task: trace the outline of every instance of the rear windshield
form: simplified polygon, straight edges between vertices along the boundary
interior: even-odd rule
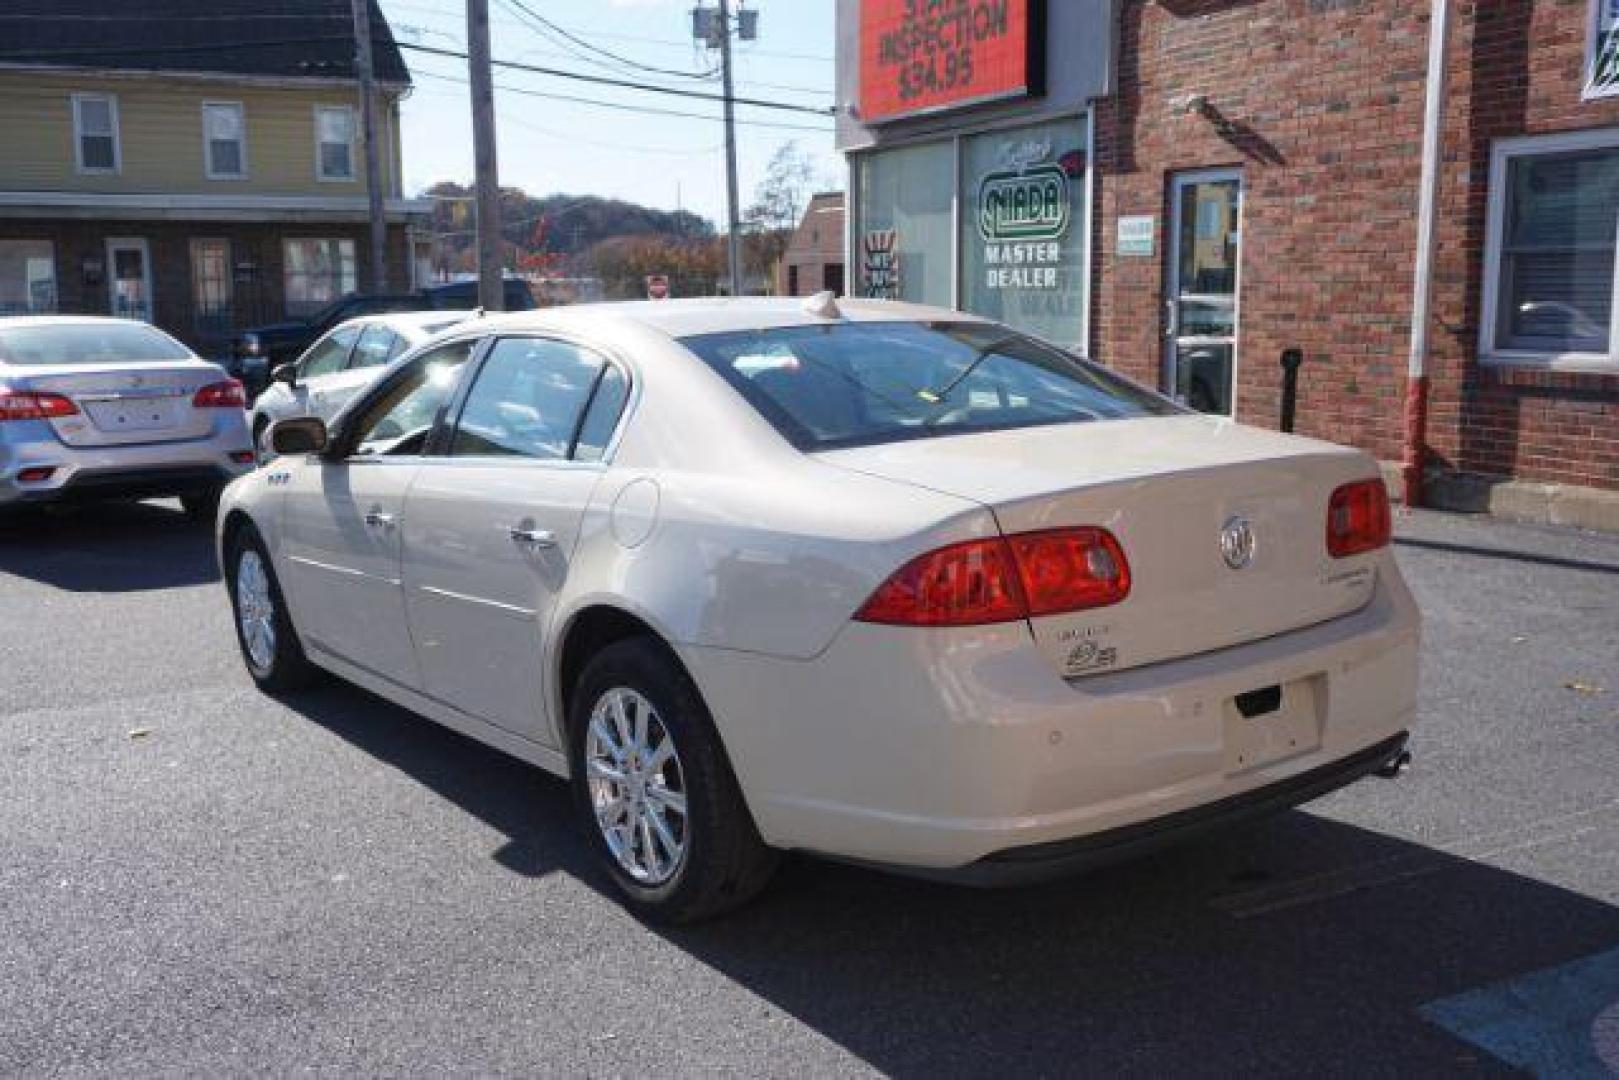
[[[681,341],[727,381],[792,444],[805,451],[972,432],[1109,419],[1178,414],[1178,406],[1101,368],[997,325],[977,323],[841,323],[836,325],[782,328],[693,336]]]
[[[0,361],[15,365],[56,365],[95,364],[123,361],[163,361],[189,359],[192,355],[186,347],[161,332],[143,325],[110,322],[0,327]]]

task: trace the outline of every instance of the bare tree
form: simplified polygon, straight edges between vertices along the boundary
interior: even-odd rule
[[[747,212],[747,219],[758,231],[749,245],[750,262],[758,260],[753,268],[773,284],[775,267],[783,255],[811,194],[811,187],[816,174],[814,163],[795,140],[779,146],[769,164],[764,177],[755,189],[753,201]]]

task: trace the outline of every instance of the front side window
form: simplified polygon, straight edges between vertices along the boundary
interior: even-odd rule
[[[300,364],[300,377],[305,379],[337,373],[345,369],[351,352],[360,334],[359,327],[343,326],[331,332],[310,348]]]
[[[357,286],[356,249],[353,239],[324,238],[320,239],[288,239],[283,244],[286,307],[289,315],[296,316],[311,314],[347,294],[354,292]]]
[[[685,337],[681,342],[715,370],[795,447],[805,451],[1034,426],[1177,414],[1178,407],[1108,371],[996,324],[961,322],[923,323],[844,323]]]
[[[606,363],[597,355],[568,343],[543,339],[512,338],[498,341],[479,370],[456,425],[449,452],[453,456],[500,456],[562,461],[572,455],[583,415]]]
[[[197,329],[208,332],[223,332],[230,328],[233,320],[232,305],[232,284],[228,241],[221,239],[193,239],[191,245],[193,308]]]
[[[205,143],[206,175],[209,179],[239,179],[247,176],[246,155],[246,136],[244,107],[239,103],[204,103],[202,110]]]
[[[51,313],[57,311],[54,246],[50,240],[0,240],[0,316]]]
[[[317,152],[317,177],[322,180],[355,180],[355,162],[354,157],[355,123],[354,110],[346,106],[322,106],[315,110]]]
[[[85,173],[117,173],[120,167],[120,155],[117,99],[113,94],[74,94],[72,99],[74,120],[76,163],[79,171]]]
[[[460,372],[478,343],[470,339],[445,344],[422,355],[387,385],[379,395],[364,406],[354,425],[353,453],[360,456],[379,455],[416,455],[422,453],[440,412],[453,394]]]

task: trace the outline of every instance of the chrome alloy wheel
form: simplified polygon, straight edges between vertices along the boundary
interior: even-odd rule
[[[622,869],[641,885],[658,886],[670,880],[682,866],[688,846],[689,834],[684,775],[673,738],[650,701],[636,690],[617,686],[603,693],[592,708],[585,738],[584,759],[589,796],[601,834]]]
[[[237,566],[236,589],[238,619],[242,638],[253,665],[261,672],[269,672],[274,664],[276,648],[275,612],[268,574],[258,551],[246,550],[241,553]]]

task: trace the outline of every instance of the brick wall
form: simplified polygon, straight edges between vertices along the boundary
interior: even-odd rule
[[[1180,169],[1240,167],[1244,180],[1237,416],[1248,423],[1276,424],[1282,348],[1297,346],[1305,352],[1298,407],[1299,431],[1358,445],[1389,461],[1401,457],[1401,407],[1409,330],[1429,5],[1402,0],[1125,0],[1120,11],[1117,94],[1097,107],[1097,194],[1092,346],[1100,358],[1154,384],[1159,381],[1169,177]],[[1429,441],[1439,465],[1456,469],[1619,488],[1619,379],[1480,367],[1476,354],[1490,144],[1495,137],[1619,124],[1619,102],[1580,103],[1587,0],[1478,0],[1460,5],[1452,40],[1435,304]],[[1158,258],[1119,258],[1114,253],[1117,217],[1149,213],[1159,221]],[[1224,133],[1206,116],[1174,114],[1171,97],[1203,93],[1226,123]]]

